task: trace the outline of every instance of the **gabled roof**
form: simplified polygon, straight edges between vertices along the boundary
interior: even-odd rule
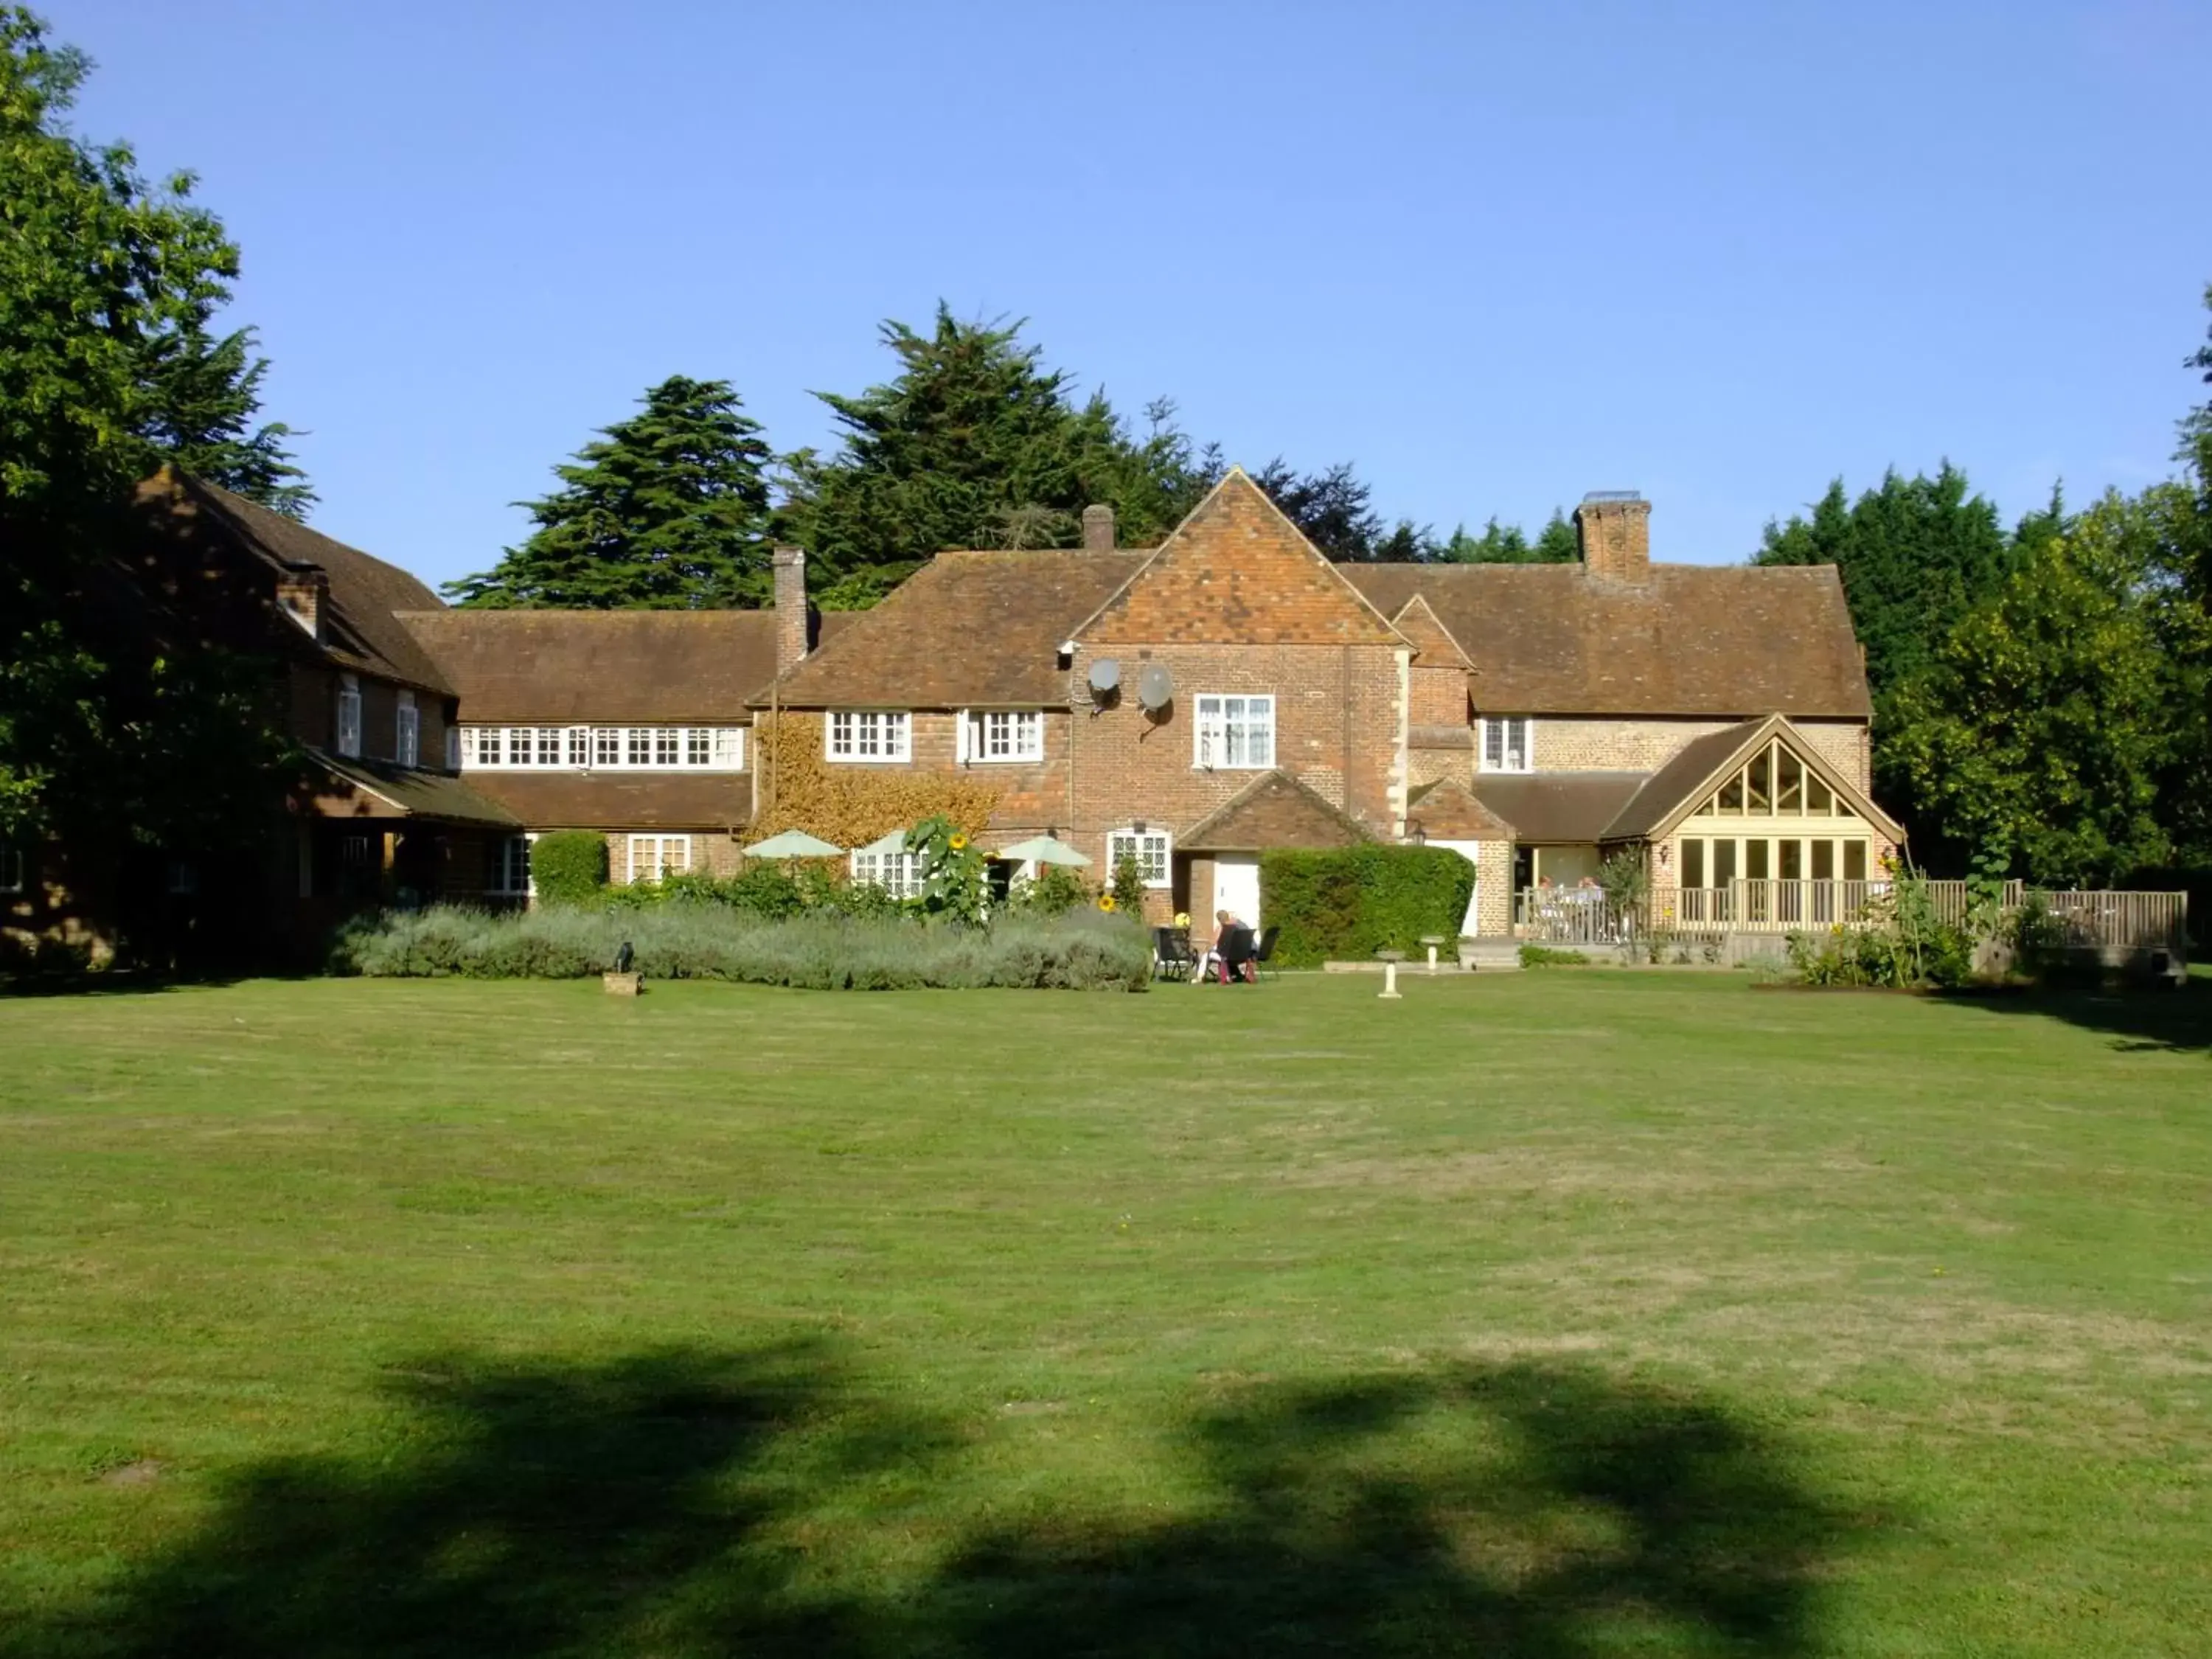
[[[322,775],[310,788],[315,814],[329,817],[408,817],[483,826],[519,828],[520,819],[455,776],[362,758],[339,757],[318,749],[307,750],[311,769]]]
[[[1058,649],[1079,623],[1146,561],[1146,553],[1040,550],[942,552],[871,610],[862,613],[776,684],[775,696],[783,707],[802,708],[867,706],[928,708],[1068,705],[1067,675],[1057,664]],[[769,696],[763,690],[752,697],[754,707],[766,706]]]
[[[717,831],[747,825],[753,815],[753,781],[750,774],[688,775],[488,771],[470,775],[471,786],[521,823],[533,829],[611,829]]]
[[[1344,575],[1387,613],[1422,597],[1474,664],[1473,695],[1478,709],[1503,714],[1609,714],[1751,718],[1778,708],[1794,718],[1867,718],[1871,714],[1867,685],[1841,584],[1832,567],[1715,567],[1655,564],[1635,582],[1592,578],[1582,565],[1406,564],[1344,566]]]
[[[1330,848],[1358,844],[1372,839],[1363,827],[1301,781],[1279,769],[1260,775],[1226,802],[1176,838],[1178,850],[1188,852],[1261,850],[1276,848]]]
[[[777,618],[774,611],[589,611],[453,609],[403,611],[398,618],[446,675],[462,700],[461,718],[470,723],[678,722],[742,720],[748,703],[776,675]],[[854,617],[830,612],[815,619],[818,638],[832,641]]]
[[[1407,818],[1409,829],[1417,824],[1429,839],[1449,841],[1511,841],[1516,834],[1512,826],[1481,802],[1464,783],[1453,777],[1421,786],[1408,795]]]
[[[1297,527],[1241,468],[1234,467],[1111,596],[1071,632],[1086,645],[1199,643],[1263,645],[1406,645],[1382,614]]]
[[[397,611],[442,609],[439,596],[407,572],[222,489],[167,467],[137,488],[137,504],[149,525],[166,533],[188,538],[209,529],[224,544],[265,568],[272,581],[304,565],[323,569],[329,584],[319,645],[288,623],[286,639],[342,667],[363,672],[443,695],[453,691],[441,671],[394,615]]]
[[[1390,616],[1391,625],[1415,647],[1420,666],[1469,669],[1473,664],[1462,646],[1438,617],[1425,595],[1415,593]]]
[[[1785,717],[1776,714],[1693,740],[1649,779],[1607,828],[1605,839],[1656,838],[1670,833],[1765,742],[1778,737],[1790,751],[1869,823],[1891,840],[1903,842],[1905,830],[1815,750],[1798,738]]]
[[[1477,774],[1470,790],[1474,798],[1512,828],[1515,840],[1523,843],[1595,843],[1605,839],[1614,819],[1650,776],[1640,772],[1589,771],[1521,774]]]

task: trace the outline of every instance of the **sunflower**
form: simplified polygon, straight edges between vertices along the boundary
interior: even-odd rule
[[[955,852],[963,851],[969,844],[968,837],[963,833],[955,832],[949,839],[949,848]]]
[[[1112,894],[1109,893],[1101,896],[1097,902],[1102,912],[1111,913],[1116,908],[1116,901]]]
[[[1191,919],[1189,914],[1186,912],[1178,912],[1175,917],[1174,925],[1180,928],[1188,928],[1191,924]]]

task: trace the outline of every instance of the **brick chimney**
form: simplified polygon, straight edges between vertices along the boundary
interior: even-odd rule
[[[1594,491],[1587,494],[1574,514],[1585,569],[1590,575],[1625,582],[1640,582],[1647,578],[1650,566],[1649,530],[1650,503],[1636,491]]]
[[[320,643],[323,638],[323,625],[328,602],[327,573],[320,567],[305,563],[290,566],[276,582],[276,597],[279,608],[312,639]]]
[[[796,546],[779,545],[772,550],[774,610],[775,616],[777,672],[781,675],[808,655],[810,632],[804,549]]]
[[[1087,552],[1110,552],[1116,549],[1115,511],[1109,504],[1088,505],[1082,512],[1083,548]]]

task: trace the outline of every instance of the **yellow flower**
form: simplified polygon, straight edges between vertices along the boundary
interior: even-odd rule
[[[969,844],[967,836],[962,833],[956,832],[950,837],[949,845],[953,852],[963,851]]]
[[[1175,918],[1175,926],[1186,928],[1190,926],[1191,919],[1188,913],[1178,912]]]
[[[1115,908],[1116,902],[1112,894],[1109,893],[1101,896],[1098,901],[1098,908],[1103,912],[1111,913]]]

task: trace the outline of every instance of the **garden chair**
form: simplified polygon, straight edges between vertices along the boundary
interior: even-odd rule
[[[1280,929],[1279,926],[1270,926],[1261,931],[1252,960],[1255,980],[1268,970]],[[1273,970],[1279,975],[1279,970]]]
[[[1194,969],[1195,963],[1188,930],[1165,926],[1154,927],[1155,954],[1153,977],[1187,977]]]
[[[1240,926],[1228,930],[1223,937],[1220,948],[1218,973],[1223,984],[1250,983],[1255,981],[1255,944],[1253,933],[1249,927]]]

